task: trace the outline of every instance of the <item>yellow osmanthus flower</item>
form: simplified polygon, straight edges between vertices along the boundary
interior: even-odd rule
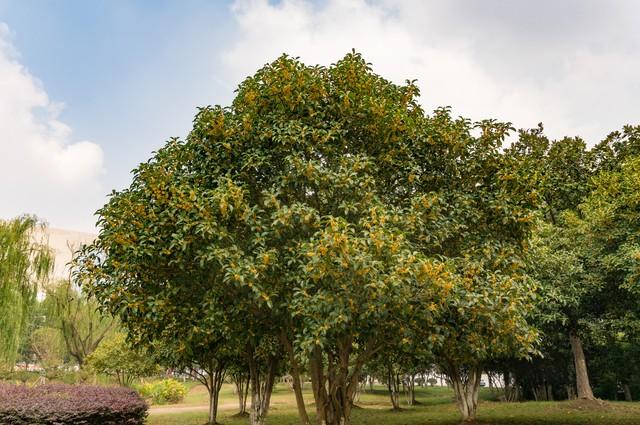
[[[224,216],[226,216],[228,211],[228,204],[226,200],[225,199],[221,199],[219,206],[221,214]]]

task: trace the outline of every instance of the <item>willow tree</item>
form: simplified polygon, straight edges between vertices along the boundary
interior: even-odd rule
[[[13,367],[20,342],[24,336],[25,329],[30,309],[34,306],[38,290],[48,278],[52,269],[53,261],[51,253],[48,247],[43,225],[34,217],[26,216],[7,221],[0,221],[0,364]]]
[[[61,334],[68,353],[73,357],[81,368],[84,366],[85,360],[116,327],[116,322],[113,317],[101,313],[98,309],[98,304],[84,293],[69,279],[64,279],[47,286],[46,291],[46,297],[43,304],[49,317],[49,324],[59,330]]]

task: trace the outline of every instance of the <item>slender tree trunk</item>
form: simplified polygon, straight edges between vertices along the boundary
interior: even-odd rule
[[[242,412],[247,415],[247,403],[250,386],[250,378],[251,377],[247,376],[247,381],[244,390],[244,395],[242,403]]]
[[[252,355],[249,360],[251,388],[251,393],[252,397],[251,402],[250,425],[264,425],[270,404],[270,400],[274,384],[277,365],[277,360],[273,358],[269,358],[266,365],[266,371],[262,373],[254,357]]]
[[[582,344],[581,340],[574,331],[571,331],[569,336],[574,360],[576,379],[577,394],[578,398],[591,400],[595,399],[589,382],[587,366]]]
[[[393,410],[400,410],[399,401],[399,392],[398,375],[394,373],[393,368],[390,363],[388,366],[388,389]]]
[[[216,402],[215,397],[210,391],[209,394],[209,408],[208,425],[213,425],[217,423],[217,400]]]
[[[239,409],[238,415],[242,416],[247,414],[246,411],[246,406],[248,395],[249,385],[250,387],[249,378],[249,374],[239,373],[236,376],[234,373],[234,381],[236,389],[236,393],[238,397]]]
[[[415,375],[412,373],[407,376],[407,405],[412,406],[416,404],[415,393]]]
[[[510,375],[509,371],[505,371],[504,374],[504,389],[505,401],[510,401],[511,392]]]
[[[219,401],[219,395],[224,379],[226,368],[223,364],[216,362],[212,362],[206,370],[206,374],[203,377],[204,382],[208,392],[209,398],[209,406],[208,425],[213,425],[217,424],[217,416]]]
[[[306,408],[302,391],[302,386],[300,372],[300,366],[296,358],[293,350],[293,346],[287,336],[281,335],[281,340],[288,354],[291,368],[292,384],[295,396],[299,419],[302,425],[310,425],[310,420]]]
[[[629,383],[623,383],[622,385],[624,393],[625,399],[625,401],[632,401],[632,397],[630,388],[628,384]]]

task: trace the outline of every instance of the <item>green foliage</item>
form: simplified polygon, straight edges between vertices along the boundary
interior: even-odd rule
[[[154,389],[152,395],[152,399],[155,404],[178,403],[182,401],[186,395],[187,391],[186,387],[181,383],[172,379],[165,379],[154,384]]]
[[[143,398],[152,400],[153,404],[172,404],[179,403],[183,400],[187,393],[187,389],[185,385],[173,379],[166,379],[159,381],[146,383],[139,385],[134,385],[135,388]]]
[[[63,365],[66,352],[60,331],[56,329],[47,327],[39,327],[32,332],[29,336],[29,344],[40,366],[46,370],[55,369]]]
[[[0,368],[4,366],[12,367],[27,326],[30,311],[36,303],[36,295],[39,289],[48,278],[53,265],[51,252],[47,246],[43,231],[45,226],[34,217],[26,216],[7,221],[0,220]]]
[[[124,334],[118,333],[108,339],[103,341],[93,353],[87,357],[87,365],[98,373],[116,377],[118,383],[123,386],[130,386],[135,378],[152,375],[159,370],[153,359],[145,353],[130,347],[127,342]]]
[[[115,193],[99,212],[100,236],[76,258],[85,287],[107,311],[118,315],[134,340],[150,344],[169,340],[183,363],[208,353],[217,357],[223,350],[256,359],[255,353],[267,351],[264,362],[275,361],[285,352],[292,367],[311,361],[317,409],[327,409],[328,422],[348,417],[362,366],[397,336],[424,342],[424,351],[435,350],[455,358],[456,363],[478,362],[508,352],[526,356],[533,352],[537,336],[525,321],[535,292],[523,274],[523,255],[539,201],[515,160],[501,149],[511,125],[488,120],[476,123],[453,118],[446,107],[426,116],[418,104],[419,91],[413,81],[399,86],[376,75],[360,55],[352,53],[329,67],[307,66],[285,55],[241,83],[231,107],[201,107],[187,140],[173,140],[135,170],[131,187]]]
[[[56,329],[60,334],[70,356],[82,367],[87,356],[95,350],[104,338],[113,332],[116,322],[113,318],[100,312],[97,303],[74,285],[70,279],[56,281],[46,287],[46,297],[42,304],[47,315],[48,325]]]

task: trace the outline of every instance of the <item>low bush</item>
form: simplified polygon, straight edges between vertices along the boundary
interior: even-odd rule
[[[138,392],[142,398],[152,400],[155,387],[154,383],[148,382],[150,383],[146,383],[138,385],[133,385],[133,388],[138,391]]]
[[[166,379],[153,383],[146,383],[135,387],[136,389],[143,398],[152,400],[153,404],[172,404],[181,402],[187,394],[187,389],[185,385],[173,379]]]
[[[148,407],[145,401],[133,390],[126,388],[89,386],[81,385],[50,384],[32,387],[21,385],[0,384],[0,423],[8,425],[25,425],[29,424],[48,425],[143,425],[146,419]]]

